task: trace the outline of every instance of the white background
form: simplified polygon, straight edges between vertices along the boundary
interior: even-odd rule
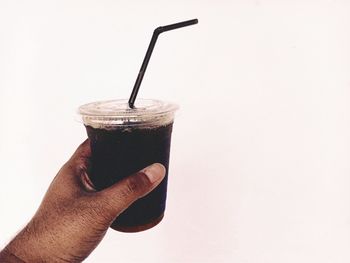
[[[76,121],[76,108],[81,104],[97,100],[128,97],[136,77],[153,30],[157,26],[194,18],[199,18],[199,25],[163,34],[159,39],[141,88],[139,97],[164,99],[178,102],[181,106],[174,128],[172,148],[167,212],[163,222],[151,230],[137,234],[123,234],[111,230],[86,262],[215,262],[260,263],[300,262],[337,263],[350,261],[350,1],[183,1],[13,1],[1,0],[0,5],[0,214],[0,246],[4,245],[32,217],[52,179],[80,142],[86,138],[84,126]]]

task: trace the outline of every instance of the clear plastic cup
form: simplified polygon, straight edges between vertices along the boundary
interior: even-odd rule
[[[166,201],[171,136],[175,112],[179,107],[175,104],[158,100],[136,99],[135,108],[130,109],[127,100],[116,100],[93,102],[79,107],[79,112],[85,125],[90,142],[92,154],[91,159],[91,166],[89,170],[89,177],[97,190],[101,190],[138,171],[154,163],[162,163],[166,169],[166,175],[164,179],[151,193],[135,202],[127,209],[112,223],[111,227],[116,230],[126,232],[136,232],[148,229],[158,224],[164,216]]]

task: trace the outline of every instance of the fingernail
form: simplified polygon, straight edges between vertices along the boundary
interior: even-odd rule
[[[166,170],[164,166],[163,165],[159,163],[156,163],[149,166],[142,170],[142,172],[146,174],[146,175],[152,184],[153,183],[162,180],[165,175]]]

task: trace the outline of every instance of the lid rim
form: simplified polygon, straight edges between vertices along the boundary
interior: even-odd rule
[[[148,117],[165,115],[171,113],[173,113],[179,109],[179,106],[175,103],[164,101],[148,99],[138,99],[138,102],[144,103],[144,106],[139,106],[139,108],[132,109],[129,108],[126,99],[120,99],[118,100],[112,100],[98,101],[92,102],[82,105],[78,108],[77,113],[83,117],[96,117],[119,118],[133,118]]]

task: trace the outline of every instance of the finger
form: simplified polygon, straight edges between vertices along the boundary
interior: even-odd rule
[[[75,188],[79,188],[90,191],[94,190],[91,182],[87,175],[87,173],[90,162],[91,151],[90,146],[90,141],[87,139],[79,146],[71,157],[67,162],[62,168],[59,173],[61,180],[63,180],[65,184],[74,184]]]
[[[85,164],[88,159],[89,159],[91,155],[90,140],[88,139],[86,139],[76,150],[70,159],[70,161],[81,162],[84,164]]]
[[[156,163],[149,166],[137,173],[125,178],[119,182],[104,190],[96,193],[94,197],[98,205],[103,207],[104,216],[112,222],[117,216],[135,201],[140,198],[146,195],[154,189],[164,178],[166,171],[165,167],[162,164]]]
[[[85,172],[86,172],[90,162],[91,152],[90,143],[89,139],[86,139],[83,143],[79,145],[79,146],[65,165],[66,168],[70,169],[73,173],[77,174],[81,174]]]

